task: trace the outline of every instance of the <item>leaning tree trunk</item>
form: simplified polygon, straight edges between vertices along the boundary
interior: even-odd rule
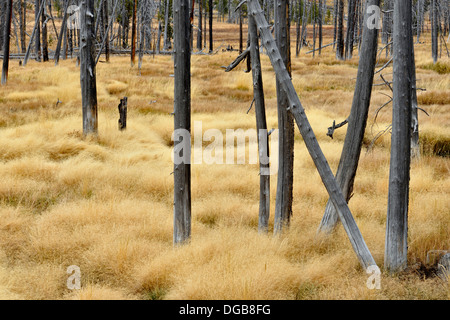
[[[283,228],[289,225],[292,214],[293,171],[294,147],[294,121],[291,113],[288,112],[289,102],[286,93],[282,87],[278,74],[276,74],[277,105],[278,111],[279,145],[279,164],[277,180],[277,186],[275,210],[274,233],[277,234],[281,232]],[[275,37],[277,46],[284,64],[289,74],[291,73],[290,41],[289,36],[289,5],[287,0],[277,0],[275,7]]]
[[[80,37],[80,77],[82,101],[83,132],[85,135],[90,134],[97,134],[98,130],[97,105],[96,73],[95,58],[94,9],[94,1],[90,0],[80,0],[80,22],[81,26]]]
[[[264,96],[262,76],[260,57],[258,34],[257,27],[254,18],[250,15],[248,18],[248,24],[250,44],[250,56],[252,72],[253,86],[253,93],[255,104],[256,121],[258,136],[258,142],[260,165],[260,193],[259,214],[258,231],[267,234],[270,214],[270,179],[269,148]]]
[[[283,89],[287,94],[289,102],[289,110],[293,115],[306,146],[316,167],[324,185],[338,212],[341,221],[362,267],[366,270],[372,266],[377,266],[359,230],[332,172],[322,151],[293,85],[290,75],[285,65],[271,33],[271,29],[264,17],[264,14],[259,4],[258,0],[248,0],[248,8],[249,12],[254,18],[260,31],[262,42],[266,48],[271,63]]]
[[[3,61],[2,70],[1,83],[2,85],[6,84],[8,75],[9,64],[10,44],[10,40],[11,26],[13,7],[13,0],[7,0],[6,10],[5,15],[5,24],[3,29],[4,33],[3,54]]]
[[[385,257],[384,262],[385,267],[391,274],[404,270],[407,265],[408,204],[409,196],[410,165],[411,113],[412,68],[413,46],[412,27],[412,9],[410,0],[397,0],[394,4],[394,19],[393,42],[394,49],[393,64],[393,108],[390,165],[388,201],[386,228]]]
[[[47,0],[35,0],[35,20],[37,21],[37,25],[35,27],[36,32],[35,39],[35,46],[36,60],[39,61],[40,61],[41,46],[40,45],[40,17],[42,13],[40,9],[41,1],[45,1],[44,2]]]
[[[66,37],[67,31],[67,20],[68,16],[67,13],[67,9],[69,5],[70,0],[65,0],[64,6],[63,17],[60,34],[59,35],[56,48],[54,57],[55,65],[58,65],[59,60],[60,56],[62,42],[65,37]]]
[[[377,53],[378,35],[378,29],[375,27],[370,29],[365,22],[362,38],[362,42],[360,58],[356,83],[351,111],[348,120],[348,127],[341,156],[336,175],[337,181],[347,202],[349,201],[352,194],[353,187],[361,151],[368,115],[370,104]],[[338,220],[338,216],[335,208],[330,199],[326,206],[325,212],[318,230],[324,232],[331,232],[337,224]],[[367,0],[367,7],[372,6],[379,6],[381,0]],[[369,23],[370,14],[366,12],[365,21]]]
[[[191,81],[190,77],[191,61],[190,38],[190,23],[189,0],[174,0],[174,38],[175,42],[174,51],[174,126],[175,132],[183,131],[188,132],[190,137],[190,126],[191,118],[190,114],[191,102]],[[189,240],[191,232],[191,174],[190,157],[191,143],[189,138],[185,137],[181,142],[175,137],[174,146],[174,150],[180,143],[188,147],[183,149],[183,153],[187,152],[189,154],[183,154],[183,161],[174,164],[174,225],[173,238],[174,244],[180,244]],[[189,139],[188,141],[184,141],[184,139]]]

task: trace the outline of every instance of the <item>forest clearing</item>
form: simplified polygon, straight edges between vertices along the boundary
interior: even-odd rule
[[[83,134],[80,68],[74,55],[57,63],[31,60],[24,67],[19,59],[10,59],[7,84],[0,88],[0,299],[114,299],[281,300],[365,299],[446,300],[450,298],[449,283],[436,275],[437,257],[450,249],[450,60],[444,52],[435,64],[431,54],[431,33],[428,27],[414,47],[417,84],[417,93],[419,129],[420,157],[411,160],[409,191],[407,269],[393,276],[384,269],[391,140],[392,104],[383,107],[392,91],[383,82],[380,74],[392,80],[392,64],[375,76],[366,129],[349,208],[376,263],[381,268],[380,289],[368,288],[369,275],[362,268],[341,223],[329,234],[318,234],[318,230],[329,196],[301,135],[295,129],[292,210],[289,226],[281,234],[273,235],[278,175],[270,175],[270,214],[267,234],[258,232],[258,214],[260,199],[258,164],[219,164],[195,163],[191,165],[192,228],[189,243],[174,247],[174,165],[172,157],[174,146],[174,60],[170,54],[145,54],[141,66],[130,66],[129,54],[112,55],[107,63],[102,55],[96,67],[98,114],[98,135]],[[214,21],[214,53],[193,51],[191,58],[191,122],[201,121],[203,132],[215,128],[225,135],[227,129],[256,129],[252,76],[244,62],[228,73],[224,70],[240,53],[226,48],[239,48],[239,24]],[[330,139],[328,127],[349,118],[358,70],[359,51],[356,47],[352,59],[338,60],[332,45],[313,56],[305,46],[296,57],[295,28],[292,24],[290,37],[292,82],[331,170],[335,173],[339,164],[347,127],[338,128]],[[268,56],[263,51],[260,56],[268,130],[278,129],[276,76]],[[124,96],[128,99],[127,130],[118,130],[118,104]],[[69,266],[79,266],[81,288],[73,291],[67,285]],[[333,43],[333,25],[323,25],[323,45]],[[390,60],[381,53],[377,60],[377,71]],[[243,32],[246,45],[248,28],[245,22]],[[204,138],[202,148],[211,144]]]

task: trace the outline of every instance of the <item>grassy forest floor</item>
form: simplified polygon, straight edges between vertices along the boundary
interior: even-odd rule
[[[145,56],[140,75],[137,66],[130,67],[129,57],[112,56],[110,63],[99,62],[97,69],[99,135],[95,138],[82,136],[80,81],[75,59],[60,61],[60,65],[31,61],[23,68],[16,59],[11,61],[8,83],[0,91],[0,299],[450,299],[449,284],[432,275],[433,259],[427,264],[427,254],[432,250],[449,250],[450,246],[450,110],[450,61],[444,54],[438,65],[432,65],[429,33],[416,48],[418,87],[427,89],[418,93],[419,104],[429,115],[419,112],[422,157],[411,165],[408,270],[401,275],[390,276],[382,270],[381,290],[370,290],[366,285],[368,276],[361,268],[341,225],[330,237],[315,235],[328,197],[301,137],[296,130],[293,212],[291,227],[280,237],[258,234],[259,175],[257,165],[192,165],[192,239],[190,245],[174,248],[172,241],[173,207],[173,165],[171,160],[173,120],[173,62],[170,56]],[[248,129],[256,126],[254,110],[246,113],[252,101],[251,73],[245,73],[245,63],[227,74],[222,67],[232,62],[239,53],[222,50],[229,44],[238,47],[238,26],[215,22],[215,46],[219,51],[212,55],[193,54],[192,59],[192,121],[202,121],[203,129]],[[358,50],[350,61],[336,61],[332,47],[325,48],[321,56],[306,54],[306,47],[297,58],[293,43],[292,54],[293,83],[333,172],[337,168],[346,128],[338,129],[333,140],[326,136],[328,127],[347,118],[351,105],[358,62]],[[390,124],[391,104],[381,110],[375,123],[375,111],[388,100],[389,88],[374,87],[365,140],[350,207],[365,240],[379,267],[383,265],[388,186],[390,137],[389,132],[379,138],[368,152],[368,148],[375,136]],[[264,84],[269,129],[277,127],[275,76],[267,56],[262,54]],[[126,131],[120,133],[117,127],[119,98],[128,96],[128,122]],[[81,290],[69,290],[66,285],[69,265],[78,265],[81,271]],[[276,176],[271,176],[271,229],[275,202]],[[382,71],[386,79],[392,79],[392,67]],[[325,44],[331,43],[331,29],[327,29]],[[383,52],[379,67],[387,61]],[[382,83],[378,74],[374,82]]]

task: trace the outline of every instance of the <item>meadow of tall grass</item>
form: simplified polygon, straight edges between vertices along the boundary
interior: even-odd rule
[[[391,105],[381,110],[375,123],[375,113],[390,93],[386,87],[374,87],[365,140],[354,189],[349,205],[364,238],[382,272],[380,290],[372,290],[367,287],[368,276],[361,268],[342,227],[329,236],[316,235],[328,196],[300,135],[296,131],[294,174],[293,215],[290,228],[280,236],[258,234],[259,175],[258,165],[192,165],[192,239],[188,245],[174,247],[172,242],[173,206],[173,164],[171,159],[173,122],[173,62],[170,56],[144,56],[142,71],[130,66],[129,57],[113,55],[109,64],[100,62],[97,67],[99,137],[83,137],[82,130],[79,72],[74,59],[60,60],[59,66],[31,61],[24,67],[11,60],[8,83],[0,91],[0,299],[446,299],[450,298],[449,284],[432,275],[435,261],[426,261],[430,250],[450,250],[450,170],[449,153],[450,95],[449,58],[442,57],[439,69],[433,70],[429,37],[416,47],[418,86],[427,90],[418,92],[419,105],[429,114],[419,112],[422,153],[411,165],[408,271],[392,277],[383,271],[385,227],[388,186],[390,136],[388,131],[372,144],[374,137],[390,124]],[[246,73],[244,64],[228,74],[222,67],[232,62],[238,53],[222,50],[229,44],[237,47],[237,26],[217,22],[216,53],[212,55],[196,54],[192,55],[192,121],[202,121],[203,129],[248,129],[257,126],[253,109],[247,114],[252,99],[251,73]],[[315,59],[303,49],[299,57],[292,56],[293,82],[322,148],[333,171],[337,169],[346,127],[338,130],[332,140],[325,133],[334,120],[343,121],[350,111],[358,63],[357,50],[352,61],[337,62],[330,46]],[[264,86],[269,130],[277,127],[275,76],[267,56],[262,54]],[[117,127],[119,98],[128,96],[128,122],[126,131],[120,132]],[[70,290],[67,286],[67,267],[77,265],[81,272],[81,290]],[[271,228],[275,201],[276,176],[271,176]],[[392,78],[392,67],[382,71],[386,78]]]

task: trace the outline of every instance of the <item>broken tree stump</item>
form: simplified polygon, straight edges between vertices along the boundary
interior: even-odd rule
[[[120,99],[120,104],[118,105],[119,115],[120,117],[118,121],[118,126],[121,131],[125,129],[126,129],[127,111],[127,97],[122,98],[124,99]]]

